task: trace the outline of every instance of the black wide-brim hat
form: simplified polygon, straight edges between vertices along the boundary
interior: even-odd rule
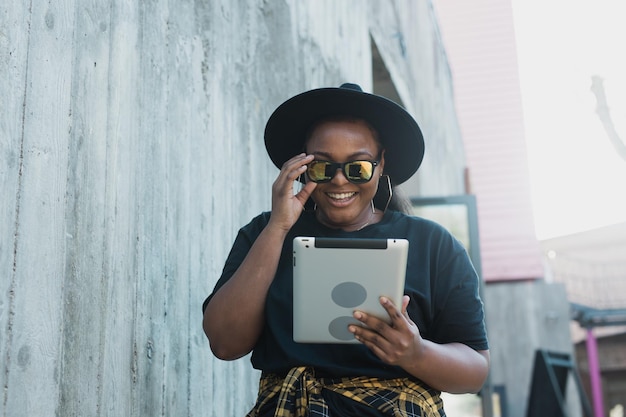
[[[265,146],[272,162],[279,168],[289,159],[304,151],[306,136],[312,125],[321,119],[332,116],[350,116],[365,120],[377,130],[381,144],[385,150],[385,163],[384,174],[388,175],[394,185],[405,183],[418,169],[424,157],[424,142],[422,133],[416,121],[404,108],[389,99],[362,91],[361,87],[355,84],[344,84],[337,88],[323,88],[311,90],[292,97],[279,106],[268,119],[265,130]]]

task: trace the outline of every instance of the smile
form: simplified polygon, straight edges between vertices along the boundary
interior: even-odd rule
[[[345,192],[341,193],[326,193],[331,199],[336,200],[343,200],[348,199],[356,195],[356,192]]]

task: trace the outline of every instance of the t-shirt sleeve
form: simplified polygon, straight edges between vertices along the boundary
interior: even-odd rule
[[[450,254],[439,260],[439,268],[437,272],[437,282],[434,296],[436,308],[434,319],[432,336],[434,340],[440,343],[460,342],[476,350],[488,350],[488,343],[485,326],[484,306],[480,296],[480,281],[467,253],[461,244],[451,236],[449,241],[445,242],[449,250],[441,252]]]
[[[222,273],[210,295],[205,300],[202,305],[203,314],[208,304],[213,296],[232,276],[237,270],[247,255],[252,245],[269,220],[269,213],[263,213],[256,217],[248,224],[239,230],[234,243],[225,262]]]

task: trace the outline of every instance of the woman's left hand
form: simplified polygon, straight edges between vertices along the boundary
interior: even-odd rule
[[[402,300],[402,305],[400,310],[386,297],[381,297],[380,302],[391,318],[390,324],[376,317],[360,311],[354,311],[354,317],[368,327],[352,325],[348,329],[354,334],[356,339],[365,345],[371,350],[385,363],[405,368],[419,358],[423,340],[417,326],[408,316],[407,307],[410,300],[406,294]]]
[[[366,326],[350,325],[348,329],[384,363],[401,367],[408,373],[418,378],[435,389],[452,393],[477,393],[487,378],[489,367],[489,350],[477,351],[464,344],[456,342],[440,344],[422,338],[419,329],[407,314],[409,298],[406,294],[402,300],[402,305],[399,310],[387,297],[381,297],[380,302],[391,318],[390,325],[385,321],[361,311],[354,311],[354,317]]]

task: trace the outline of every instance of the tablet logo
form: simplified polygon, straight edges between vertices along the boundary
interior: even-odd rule
[[[334,303],[343,308],[354,308],[364,303],[367,297],[367,290],[361,285],[354,282],[344,282],[339,284],[332,289],[331,296]],[[328,330],[333,337],[340,340],[350,340],[354,339],[353,334],[348,331],[348,325],[358,323],[352,316],[341,316],[332,320],[329,324]]]

